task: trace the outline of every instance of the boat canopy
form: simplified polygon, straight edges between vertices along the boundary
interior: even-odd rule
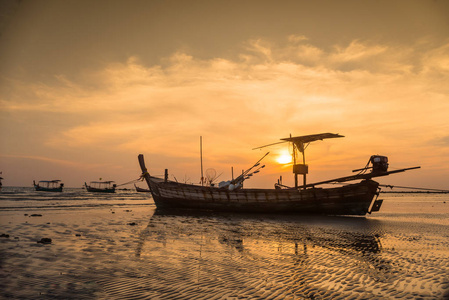
[[[90,187],[100,189],[106,189],[115,188],[115,181],[91,181],[90,183]]]
[[[319,140],[321,140],[329,138],[336,138],[345,137],[343,136],[338,134],[328,133],[323,133],[319,134],[309,135],[293,137],[285,138],[280,139],[286,141],[287,141],[295,143],[301,142],[302,143],[307,143]]]
[[[265,147],[283,143],[287,142],[291,142],[296,145],[297,145],[299,149],[301,149],[300,145],[306,144],[314,141],[321,140],[329,138],[336,138],[345,137],[342,135],[330,133],[320,133],[322,134],[317,134],[301,136],[282,138],[280,142],[273,143],[255,148],[252,150],[264,148]]]

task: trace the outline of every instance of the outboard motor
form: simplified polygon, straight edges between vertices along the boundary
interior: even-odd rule
[[[388,161],[388,157],[379,155],[372,155],[364,168],[353,170],[353,172],[359,172],[359,174],[357,175],[364,174],[370,169],[371,169],[371,173],[378,174],[384,173],[388,171],[388,165],[389,167]]]
[[[387,172],[389,164],[388,163],[388,157],[384,156],[376,155],[372,155],[370,158],[370,162],[372,165],[372,172],[374,173],[383,172]]]

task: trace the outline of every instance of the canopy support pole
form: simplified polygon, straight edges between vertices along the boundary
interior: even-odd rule
[[[305,161],[305,148],[303,143],[301,143],[301,147],[300,150],[302,150],[303,162],[304,166],[306,164]],[[305,187],[306,183],[306,174],[303,174],[303,184]]]

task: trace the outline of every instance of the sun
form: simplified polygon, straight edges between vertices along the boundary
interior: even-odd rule
[[[292,162],[292,158],[290,154],[286,151],[283,151],[276,159],[276,161],[280,164],[287,164]]]

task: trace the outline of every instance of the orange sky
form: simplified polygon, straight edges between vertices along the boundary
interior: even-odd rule
[[[165,168],[179,180],[198,183],[200,175],[199,136],[203,137],[204,170],[214,167],[222,180],[229,179],[232,166],[236,171],[249,167],[267,151],[272,153],[264,161],[268,166],[246,185],[271,188],[281,173],[286,184],[292,184],[291,170],[275,162],[284,145],[261,150],[250,149],[287,137],[327,132],[343,134],[345,138],[314,142],[306,151],[310,182],[351,174],[352,169],[363,167],[372,154],[388,155],[392,169],[420,165],[422,169],[379,179],[383,183],[434,188],[449,188],[449,25],[449,1],[231,1],[2,1],[0,29],[0,169],[5,185],[30,186],[33,180],[62,179],[68,187],[80,187],[85,182],[101,178],[122,183],[137,178],[140,173],[136,155],[144,153],[151,174],[162,174]]]

